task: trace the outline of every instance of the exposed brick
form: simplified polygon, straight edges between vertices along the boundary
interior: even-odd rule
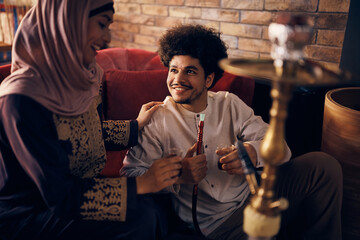
[[[264,0],[223,0],[222,3],[222,7],[225,8],[239,9],[258,10],[263,10],[264,2]]]
[[[236,58],[243,58],[258,59],[259,57],[259,53],[255,52],[246,51],[235,49],[229,49],[228,52],[228,57],[233,59]]]
[[[125,42],[116,40],[112,40],[109,45],[110,48],[116,48],[114,47],[120,48],[124,48],[125,44]]]
[[[166,0],[156,0],[156,3],[159,4],[170,5],[168,6],[175,5],[182,5],[180,6],[184,5],[184,1],[186,0],[170,0],[172,1]]]
[[[140,14],[141,12],[140,4],[128,3],[115,3],[114,5],[114,9],[116,13],[122,13],[120,12],[136,14]]]
[[[162,35],[166,30],[167,29],[163,27],[151,26],[141,26],[140,29],[140,34],[145,35],[150,35],[158,37]]]
[[[156,52],[158,49],[158,47],[157,46],[144,46],[142,47],[141,48],[148,51]]]
[[[202,11],[202,19],[213,20],[231,22],[238,22],[239,20],[239,11],[229,10],[219,9],[203,8]]]
[[[142,35],[138,34],[135,34],[134,37],[134,43],[142,44],[147,45],[156,45],[156,41],[155,37],[151,36]]]
[[[134,48],[141,49],[154,52],[157,50],[157,47],[133,43],[131,42],[127,42],[115,41],[110,44],[110,47],[114,47],[129,48]]]
[[[156,46],[152,46],[140,44],[134,43],[124,43],[123,46],[125,48],[132,48],[141,49],[149,51],[156,52],[157,48]]]
[[[238,41],[238,49],[248,51],[258,52],[262,52],[269,53],[271,48],[271,44],[269,41],[265,40],[255,39],[243,38],[239,38]]]
[[[314,27],[315,23],[316,14],[312,13],[310,13],[302,12],[301,15],[309,20],[308,21],[309,26]],[[278,17],[282,14],[284,13],[284,11],[281,11],[277,12],[273,12],[273,21],[275,22]],[[300,13],[294,13],[294,15],[298,15]],[[288,13],[287,11],[286,13]]]
[[[261,38],[264,39],[269,40],[268,30],[268,26],[264,26],[262,27],[262,31]]]
[[[221,30],[220,29],[219,24],[219,22],[215,21],[204,20],[200,19],[184,19],[184,23],[189,24],[197,24],[204,25],[204,26],[213,28],[217,31]]]
[[[140,26],[136,24],[127,23],[115,21],[111,26],[111,29],[118,31],[130,32],[135,33],[139,33]]]
[[[143,3],[148,4],[155,3],[155,0],[131,0],[131,2],[139,3]]]
[[[327,30],[318,30],[317,35],[317,44],[323,45],[327,45],[332,46],[342,47],[344,38],[345,31]]]
[[[184,22],[184,19],[180,18],[170,17],[156,17],[155,20],[155,25],[160,27],[164,27],[168,28],[173,26]]]
[[[255,11],[241,11],[241,18],[240,22],[242,23],[251,24],[267,24],[267,25],[272,22],[273,18],[273,14],[271,12]]]
[[[115,41],[120,41],[129,42],[133,41],[133,35],[132,33],[117,31],[111,31],[111,34],[112,42]]]
[[[349,10],[350,0],[319,0],[319,12],[346,12],[346,14]]]
[[[330,29],[337,30],[343,30],[346,28],[347,18],[347,14],[338,14],[332,13],[334,14],[316,14],[315,17],[315,27],[318,28]]]
[[[114,17],[114,23],[115,21],[122,22],[126,22],[138,24],[147,25],[154,25],[155,21],[154,17],[152,16],[143,15],[135,14],[115,14]]]
[[[221,35],[221,39],[227,44],[228,48],[231,48],[236,49],[238,44],[237,37],[233,36],[225,35]]]
[[[316,45],[306,45],[304,49],[305,56],[311,59],[317,60],[321,60],[329,62],[338,63],[340,62],[341,52],[341,48],[337,47],[320,46]]]
[[[136,44],[132,42],[115,41],[114,41],[112,41],[110,45],[110,47],[114,47],[129,48],[140,48],[139,45],[140,44]]]
[[[185,3],[186,6],[201,7],[220,7],[220,0],[187,0]]]
[[[305,55],[309,58],[333,67],[339,64],[350,0],[114,0],[115,13],[114,22],[111,26],[112,34],[112,41],[109,46],[120,47],[127,47],[156,50],[159,38],[165,29],[172,27],[180,23],[194,23],[211,27],[223,33],[222,38],[229,47],[229,56],[248,58],[269,58],[271,44],[268,39],[268,25],[276,19],[278,15],[284,12],[291,12],[309,17],[314,27],[314,33],[309,44],[304,49]]]
[[[309,42],[309,44],[316,44],[317,36],[317,31],[314,30],[312,33],[311,38]]]
[[[115,13],[113,17],[114,24],[116,22],[124,22],[128,21],[128,15],[123,13]],[[111,27],[110,28],[114,25],[113,24],[109,26]]]
[[[262,37],[260,38],[264,39],[269,40],[268,30],[268,26],[263,26],[262,31]],[[313,31],[311,38],[309,41],[309,43],[314,44],[316,43],[316,31]]]
[[[142,5],[141,7],[143,15],[144,14],[160,16],[168,16],[168,8],[167,6],[155,5]]]
[[[318,0],[280,0],[282,1],[276,0],[265,0],[265,10],[275,10],[280,11],[278,10],[295,11],[299,11],[314,12],[317,10]]]
[[[201,8],[180,7],[170,7],[169,10],[169,15],[172,17],[191,18],[201,18]]]
[[[262,32],[261,26],[250,25],[242,24],[224,23],[220,23],[220,30],[225,34],[229,35],[245,37],[256,38],[260,38],[261,36],[261,30]]]
[[[263,59],[272,59],[270,54],[264,53],[260,53],[260,57],[258,58]]]

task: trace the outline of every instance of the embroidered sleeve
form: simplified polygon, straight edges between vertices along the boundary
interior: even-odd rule
[[[108,120],[103,122],[103,133],[105,144],[106,150],[122,150],[134,146],[137,142],[138,132],[138,128],[137,121],[131,120]]]
[[[8,95],[0,99],[0,128],[7,131],[0,131],[0,139],[7,142],[4,149],[10,153],[7,158],[2,158],[0,153],[0,165],[10,166],[1,172],[6,175],[17,175],[16,179],[9,179],[3,183],[5,187],[11,189],[20,182],[27,183],[16,192],[19,196],[19,201],[10,207],[21,209],[25,207],[27,202],[37,200],[39,206],[50,208],[56,213],[71,219],[82,217],[86,219],[98,219],[123,221],[137,209],[136,178],[95,178],[88,176],[76,176],[71,173],[70,161],[68,156],[72,151],[72,145],[66,140],[63,145],[59,139],[65,138],[67,130],[61,127],[63,136],[58,135],[58,129],[54,121],[54,114],[32,99],[22,95]],[[97,141],[86,143],[90,137],[82,135],[80,147],[88,145],[98,145]],[[3,195],[9,198],[13,197],[13,191]],[[97,135],[101,135],[101,127],[95,126],[96,131],[100,131]]]
[[[84,201],[80,208],[80,213],[83,218],[87,220],[97,220],[124,221],[126,220],[127,202],[127,178],[105,178],[103,179],[95,178],[95,183],[92,188],[84,193]]]

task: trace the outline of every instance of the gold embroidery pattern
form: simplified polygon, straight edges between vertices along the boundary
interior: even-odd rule
[[[130,121],[126,120],[118,120],[116,121],[110,120],[106,121],[103,121],[103,127],[105,131],[105,133],[104,140],[111,143],[121,145],[127,146],[129,141],[130,133]]]
[[[127,195],[127,182],[126,178],[111,178],[99,179],[95,178],[96,183],[91,190],[84,193],[85,200],[83,204],[80,208],[82,217],[87,220],[95,220],[102,221],[100,220],[122,221],[126,221]]]
[[[70,170],[72,174],[84,178],[90,178],[98,175],[105,166],[106,156],[105,148],[102,136],[102,130],[99,116],[97,111],[97,107],[101,100],[100,96],[94,100],[94,101],[87,112],[75,117],[66,117],[54,114],[53,118],[57,129],[59,140],[65,141],[69,141],[71,145],[71,151],[68,155],[70,162]]]

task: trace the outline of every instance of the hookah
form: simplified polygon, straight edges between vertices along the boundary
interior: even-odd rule
[[[198,184],[194,184],[193,188],[192,201],[192,216],[195,230],[201,237],[202,235],[202,234],[197,218],[197,204],[198,188]],[[199,154],[203,153],[203,132],[204,124],[205,114],[200,114],[200,120],[198,126],[197,146],[197,149],[196,154],[199,155]]]
[[[272,44],[271,53],[272,59],[267,60],[261,59],[224,59],[219,62],[220,67],[226,71],[235,75],[248,75],[261,80],[270,81],[272,85],[271,96],[273,101],[270,111],[270,118],[269,127],[260,148],[260,154],[265,163],[259,185],[251,170],[246,177],[252,194],[250,204],[244,209],[244,231],[248,236],[248,240],[271,240],[278,232],[280,228],[281,218],[281,211],[287,209],[288,205],[287,199],[282,198],[278,199],[274,199],[274,193],[273,189],[276,178],[276,170],[278,165],[284,160],[286,151],[286,146],[284,138],[285,134],[285,122],[287,115],[287,111],[288,103],[291,98],[292,92],[294,86],[314,85],[333,85],[351,79],[350,73],[340,71],[336,72],[330,71],[318,64],[304,58],[303,53],[303,47],[308,43],[311,38],[312,32],[312,24],[309,19],[303,16],[296,16],[287,14],[283,14],[273,23],[269,24],[269,38]]]

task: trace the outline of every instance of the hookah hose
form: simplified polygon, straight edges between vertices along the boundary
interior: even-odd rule
[[[252,162],[240,138],[238,138],[238,142],[237,145],[239,158],[241,159],[242,166],[244,170],[244,174],[246,175],[251,174],[249,175],[253,174],[255,175],[257,184],[260,184],[260,176],[257,172],[255,167]]]
[[[194,184],[193,188],[192,201],[192,216],[195,229],[198,234],[203,235],[200,229],[197,219],[197,209],[196,211],[197,206],[198,186],[198,184]],[[197,155],[201,154],[202,152],[202,145],[203,131],[205,114],[200,114],[200,119],[198,127],[197,146]]]

